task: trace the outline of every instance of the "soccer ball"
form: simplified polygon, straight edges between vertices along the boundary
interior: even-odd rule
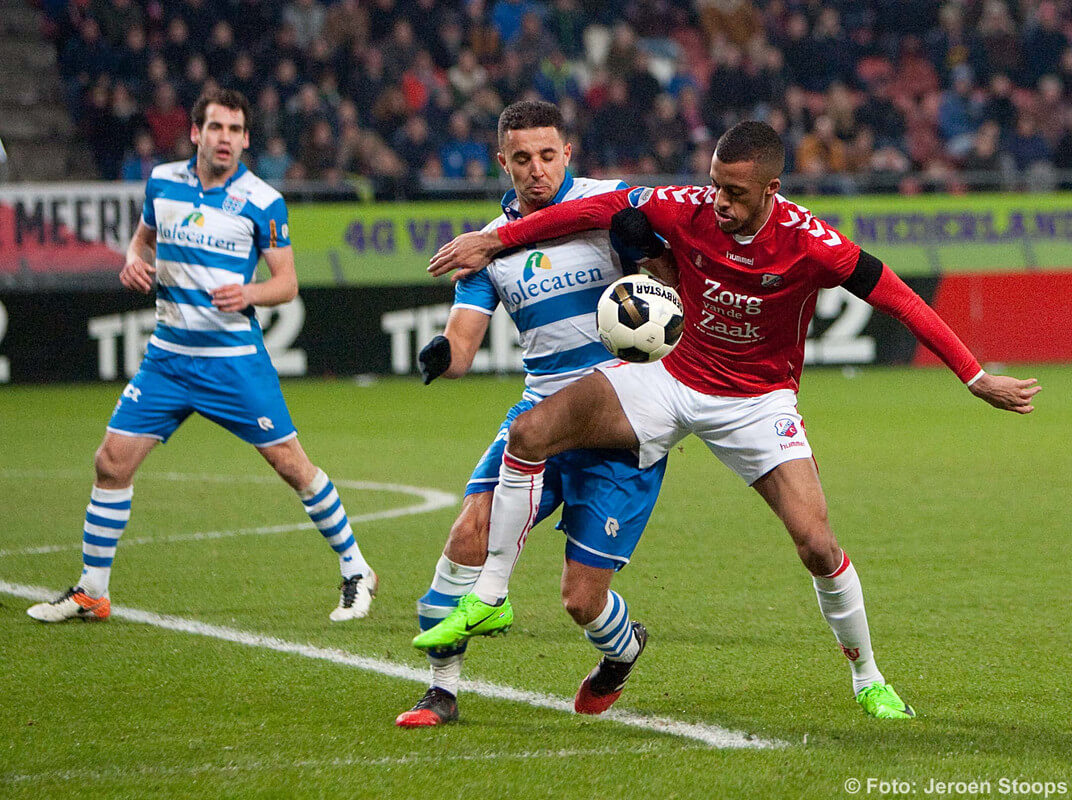
[[[670,352],[680,339],[684,326],[684,311],[680,298],[674,289],[646,275],[637,274],[623,277],[608,286],[597,303],[597,328],[602,342],[612,354],[623,360],[638,363],[655,362]]]

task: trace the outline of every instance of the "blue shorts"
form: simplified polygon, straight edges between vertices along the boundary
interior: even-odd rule
[[[165,442],[191,413],[196,412],[227,429],[246,442],[262,448],[295,437],[296,431],[283,397],[277,374],[266,351],[262,349],[252,355],[232,357],[198,357],[166,353],[150,348],[137,373],[124,389],[108,424],[109,432],[128,435],[148,436]]]
[[[646,469],[639,469],[636,455],[627,450],[609,449],[568,451],[548,459],[544,475],[544,484],[537,524],[562,504],[562,519],[557,527],[565,533],[567,539],[565,553],[567,558],[592,567],[619,570],[627,564],[638,543],[656,502],[666,468],[666,456]],[[535,405],[531,400],[523,400],[510,409],[495,438],[478,463],[466,487],[465,496],[494,490],[510,425],[517,416]]]

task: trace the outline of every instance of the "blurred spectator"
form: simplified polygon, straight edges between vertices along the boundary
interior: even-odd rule
[[[369,47],[364,50],[362,59],[359,68],[351,74],[346,84],[346,89],[350,95],[361,108],[370,109],[386,89],[388,82],[384,71],[383,56],[382,51],[376,47]]]
[[[477,162],[485,175],[490,165],[490,155],[486,145],[475,140],[471,133],[469,117],[461,110],[451,115],[447,139],[440,149],[440,159],[442,163],[444,176],[451,178],[465,177],[469,171],[471,162]]]
[[[952,88],[943,92],[938,113],[938,129],[948,151],[954,158],[962,158],[971,147],[974,134],[981,120],[981,109],[973,96],[973,83],[970,67],[960,66],[954,70]]]
[[[276,182],[284,180],[293,160],[291,156],[287,151],[285,140],[280,136],[274,136],[269,138],[263,151],[258,157],[256,163],[256,173],[265,180],[271,182]]]
[[[662,91],[660,84],[651,71],[651,58],[645,50],[639,49],[634,56],[634,60],[626,76],[626,80],[629,96],[638,107],[645,109],[650,109],[656,98]]]
[[[479,89],[488,84],[488,73],[478,62],[474,52],[467,48],[460,52],[457,64],[450,68],[447,74],[448,81],[455,94],[455,102],[463,103],[467,100]]]
[[[435,64],[429,51],[423,49],[418,51],[412,64],[403,74],[401,80],[401,87],[405,97],[407,109],[411,111],[421,111],[427,106],[431,96],[436,90],[444,88],[448,85],[445,77]]]
[[[821,176],[845,171],[848,165],[847,155],[845,145],[836,137],[833,120],[824,115],[817,118],[815,122],[814,131],[804,136],[796,152],[796,163],[798,171],[809,176]]]
[[[533,86],[543,99],[550,102],[559,103],[567,98],[580,99],[581,95],[581,89],[573,73],[572,65],[567,61],[564,53],[556,47],[540,64],[532,82]]]
[[[222,77],[231,73],[237,53],[234,40],[233,27],[225,20],[220,20],[213,26],[211,39],[205,55],[209,73],[215,77]]]
[[[178,103],[184,108],[190,109],[201,94],[205,83],[209,78],[209,70],[205,57],[199,53],[194,53],[187,61],[182,80],[177,91]]]
[[[1049,163],[1052,156],[1049,144],[1039,131],[1034,117],[1028,114],[1022,114],[1017,122],[1015,131],[1008,143],[1007,152],[1011,155],[1017,169],[1022,172],[1026,171],[1038,162]]]
[[[393,26],[391,34],[383,48],[384,64],[384,69],[390,81],[396,81],[400,79],[404,71],[415,62],[418,51],[418,46],[414,37],[413,28],[410,22],[406,19],[397,19]]]
[[[545,26],[550,35],[554,38],[563,54],[570,60],[578,60],[584,57],[584,31],[587,21],[586,15],[580,7],[578,0],[554,0],[545,22]]]
[[[263,87],[258,93],[252,115],[251,126],[251,149],[256,153],[266,147],[267,141],[273,137],[284,136],[285,123],[283,111],[278,93],[273,86],[269,85]]]
[[[77,36],[72,36],[59,60],[61,76],[64,80],[69,106],[76,115],[76,122],[79,118],[82,94],[99,76],[108,74],[114,67],[114,54],[102,37],[98,23],[93,18],[87,18],[82,22]]]
[[[587,148],[601,167],[628,164],[637,159],[643,146],[642,138],[638,134],[644,129],[639,108],[630,102],[626,83],[620,78],[612,78],[609,85],[607,101],[594,117],[588,131],[589,141]]]
[[[335,136],[329,123],[324,119],[319,119],[313,123],[311,127],[305,129],[302,138],[298,159],[304,168],[309,178],[315,180],[321,180],[325,178],[325,173],[336,166],[338,155]]]
[[[974,138],[971,150],[967,154],[963,161],[963,168],[967,171],[973,172],[998,171],[1002,166],[999,154],[999,146],[1001,138],[1001,127],[994,121],[988,121],[981,125]]]
[[[126,31],[122,44],[116,52],[114,75],[117,81],[130,87],[138,93],[143,85],[148,68],[150,54],[147,46],[145,29],[140,25],[134,25]]]
[[[240,92],[253,102],[257,98],[263,80],[257,75],[256,67],[252,57],[247,51],[239,51],[235,58],[232,73],[224,82],[227,86]]]
[[[495,89],[506,102],[514,102],[531,83],[533,75],[525,69],[520,57],[514,50],[510,49],[505,52],[499,75],[493,83]]]
[[[90,15],[98,22],[103,36],[112,47],[120,47],[125,40],[127,31],[135,27],[142,27],[144,23],[144,15],[140,6],[136,5],[132,0],[92,0],[89,4]]]
[[[536,11],[538,7],[528,0],[496,0],[491,11],[491,20],[502,42],[510,45],[520,34],[522,29],[522,19],[527,13]]]
[[[369,13],[365,5],[357,0],[340,0],[328,8],[321,31],[332,51],[348,51],[355,45],[362,46],[367,43],[369,35]]]
[[[1061,29],[1061,22],[1056,4],[1053,0],[1041,0],[1035,10],[1034,16],[1025,25],[1023,37],[1023,49],[1025,64],[1025,71],[1023,85],[1034,86],[1043,75],[1057,71],[1061,56],[1070,43],[1068,39]]]
[[[407,121],[403,129],[398,132],[392,142],[395,153],[403,160],[409,173],[413,176],[414,180],[428,160],[437,154],[438,149],[435,143],[431,138],[426,120],[422,115],[414,114]]]
[[[535,72],[539,67],[539,63],[543,56],[555,47],[554,41],[544,28],[539,14],[534,11],[528,11],[522,17],[520,33],[515,37],[512,47],[520,54],[522,63],[528,71]]]
[[[293,28],[295,35],[295,40],[299,47],[306,48],[320,35],[325,23],[326,13],[323,6],[316,0],[291,0],[283,8],[282,16],[284,21]]]
[[[743,47],[762,31],[760,14],[754,3],[743,0],[697,0],[696,5],[698,9],[700,22],[709,40],[723,36],[738,47]]]
[[[133,149],[127,153],[122,162],[120,178],[125,181],[145,182],[149,178],[153,168],[160,163],[154,151],[152,135],[147,130],[140,130],[135,135],[133,142]]]
[[[170,6],[175,9],[173,16],[182,19],[185,24],[188,36],[195,42],[207,42],[210,36],[211,29],[217,19],[219,12],[211,0],[181,0],[176,4]]]
[[[171,19],[167,25],[165,41],[161,53],[168,64],[173,65],[180,71],[185,64],[194,52],[194,48],[190,41],[189,26],[183,18],[176,16]]]
[[[170,83],[163,83],[155,88],[153,104],[145,112],[146,123],[152,135],[155,151],[167,158],[175,154],[177,146],[184,137],[188,137],[190,129],[190,122],[186,109],[178,105],[176,91]]]
[[[1008,75],[1001,73],[992,76],[989,87],[989,95],[983,104],[981,111],[981,118],[996,123],[1001,135],[1006,136],[1010,134],[1014,128],[1018,111],[1012,99],[1013,84]]]
[[[986,0],[983,6],[983,14],[977,27],[974,65],[983,81],[999,73],[1018,77],[1023,71],[1020,40],[1006,3],[1001,0]]]
[[[485,65],[498,60],[502,49],[502,38],[496,26],[492,24],[486,11],[485,0],[469,0],[465,6],[466,14],[466,28],[468,32],[468,45],[474,52],[481,63]]]
[[[326,120],[327,109],[314,85],[307,83],[302,85],[296,96],[286,103],[284,108],[283,131],[289,152],[301,153],[306,135],[317,123]],[[299,159],[309,170],[309,163],[299,155]]]

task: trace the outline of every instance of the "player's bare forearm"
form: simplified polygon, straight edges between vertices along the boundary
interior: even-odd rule
[[[1034,409],[1033,398],[1041,389],[1036,378],[1021,380],[1009,376],[993,375],[984,373],[968,387],[970,392],[996,408],[1022,414],[1031,413]]]
[[[155,256],[156,232],[140,220],[139,224],[127,248],[124,266],[120,272],[119,278],[122,285],[129,289],[148,294],[152,289],[152,283],[156,271],[154,266]]]
[[[455,281],[481,270],[488,265],[495,255],[505,247],[496,231],[474,232],[462,234],[441,247],[432,257],[427,271],[437,277],[453,272],[457,273],[451,279]]]

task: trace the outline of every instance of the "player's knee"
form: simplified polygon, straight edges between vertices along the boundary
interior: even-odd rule
[[[547,444],[545,435],[546,426],[541,423],[538,416],[529,411],[518,416],[510,426],[508,442],[508,447],[511,454],[518,458],[531,461],[538,461],[546,458],[544,450]]]
[[[837,569],[841,559],[841,550],[836,538],[828,524],[823,520],[822,524],[817,524],[806,530],[797,532],[793,537],[796,545],[799,557],[809,571],[817,575],[826,575]]]
[[[590,622],[598,616],[606,602],[606,593],[593,593],[588,587],[581,585],[569,585],[563,584],[561,598],[565,610],[578,625],[584,625]]]
[[[126,485],[132,477],[132,471],[121,456],[105,443],[101,445],[95,453],[94,464],[97,485],[107,488]]]

